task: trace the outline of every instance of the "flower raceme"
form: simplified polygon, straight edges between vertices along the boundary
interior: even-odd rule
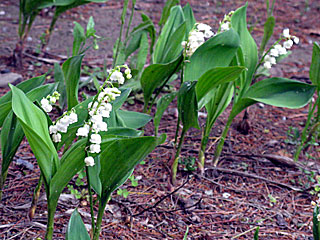
[[[213,36],[215,34],[211,31],[211,27],[209,25],[201,23],[196,23],[194,27],[190,32],[187,41],[183,41],[181,44],[182,46],[185,50],[184,52],[186,56],[190,57],[196,50],[199,46],[200,46],[205,42],[205,38],[209,38]]]
[[[48,95],[47,97],[42,99],[40,102],[42,108],[47,112],[51,112],[52,110],[52,105],[56,103],[57,100],[59,100],[60,95],[56,90],[52,95]]]
[[[78,121],[78,117],[73,108],[71,111],[67,112],[64,113],[61,118],[58,119],[54,124],[49,127],[49,133],[52,134],[52,138],[53,142],[61,142],[61,133],[66,133],[69,126],[70,125],[77,122]]]
[[[92,102],[88,103],[88,108],[89,118],[82,127],[78,128],[76,135],[79,137],[89,137],[88,144],[87,152],[87,156],[84,160],[86,166],[90,167],[94,166],[94,160],[92,156],[88,156],[91,154],[96,154],[101,152],[101,145],[102,140],[101,136],[99,132],[108,130],[107,123],[103,121],[103,118],[109,118],[112,110],[112,106],[111,102],[115,100],[122,93],[119,89],[113,86],[112,82],[118,83],[119,85],[124,83],[125,79],[130,79],[132,76],[131,71],[127,65],[122,65],[115,67],[117,68],[108,71],[109,75],[105,82],[102,86]],[[125,68],[124,74],[120,71],[122,67]],[[104,87],[108,84],[108,87]]]
[[[290,35],[289,30],[288,28],[287,28],[283,30],[282,36],[283,37],[278,40],[279,43],[281,40],[285,40],[282,46],[278,43],[269,49],[268,54],[265,54],[264,58],[263,59],[264,62],[263,65],[264,68],[269,69],[274,65],[276,64],[276,58],[277,58],[283,55],[287,54],[287,50],[292,49],[290,48],[294,45],[292,44],[298,44],[299,42],[299,38],[295,36]]]

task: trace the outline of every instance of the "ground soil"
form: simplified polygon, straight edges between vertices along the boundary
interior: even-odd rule
[[[253,155],[270,154],[292,157],[296,144],[287,137],[288,128],[293,127],[302,128],[307,116],[307,108],[291,110],[261,105],[252,106],[249,111],[251,129],[248,135],[241,135],[233,125],[228,136],[219,166],[220,170],[210,168],[218,136],[222,130],[230,109],[219,118],[213,130],[206,156],[206,172],[202,178],[198,172],[187,172],[180,168],[177,186],[173,187],[169,184],[170,164],[173,152],[172,146],[176,124],[176,105],[172,104],[161,122],[160,133],[168,133],[167,141],[148,156],[144,165],[139,165],[133,175],[142,177],[137,187],[133,187],[128,183],[124,186],[130,193],[127,199],[114,194],[104,216],[101,239],[182,239],[189,226],[188,239],[253,239],[254,230],[260,225],[259,239],[312,239],[312,207],[310,203],[316,196],[309,194],[312,175],[281,165],[276,165],[264,158]],[[34,239],[44,237],[47,212],[44,190],[42,191],[35,217],[31,222],[27,217],[32,198],[32,194],[39,176],[39,169],[26,140],[24,140],[10,168],[2,202],[0,204],[0,239]],[[69,11],[60,18],[43,57],[57,60],[69,55],[72,44],[72,35],[73,21],[78,21],[84,26],[89,16],[93,16],[96,23],[97,34],[106,38],[100,45],[99,51],[88,51],[83,64],[91,67],[102,66],[105,60],[109,66],[112,60],[112,47],[119,31],[122,2],[113,0],[102,4],[89,4]],[[272,70],[272,76],[280,76],[309,82],[308,72],[311,59],[312,41],[320,41],[320,3],[316,0],[277,1],[274,13],[277,22],[273,40],[276,40],[284,28],[288,27],[292,33],[300,38],[301,43],[293,49],[292,54]],[[22,71],[10,65],[10,57],[17,41],[18,17],[19,1],[1,0],[0,10],[6,13],[0,16],[0,70],[21,73],[24,79],[44,73],[53,66],[39,60],[39,56],[33,55],[40,42],[39,37],[49,25],[51,11],[42,13],[37,19],[27,41],[25,50],[30,56],[25,56]],[[211,25],[215,31],[223,15],[246,3],[242,0],[226,1],[189,0],[197,20]],[[65,195],[59,203],[55,220],[54,239],[63,239],[71,212],[77,206],[86,225],[90,222],[89,208],[86,199],[78,200],[71,198],[68,189],[64,190]],[[248,21],[258,45],[262,36],[266,13],[265,0],[249,0]],[[143,11],[155,22],[159,21],[164,1],[152,0],[138,1],[133,26],[140,22],[139,12]],[[194,129],[188,132],[182,152],[183,157],[196,157],[202,133],[198,130]],[[305,154],[299,160],[320,176],[320,149],[310,148],[307,152],[314,158],[307,158]],[[125,104],[125,108],[142,112],[142,103],[136,100],[136,105]],[[18,159],[26,160],[34,166],[33,170],[27,169],[17,164]],[[153,124],[148,124],[145,130],[146,135],[153,135]],[[0,88],[0,96],[7,92],[9,88]],[[176,193],[170,194],[174,189],[183,186]],[[241,120],[242,116],[238,116],[234,125]],[[142,212],[147,207],[151,207],[148,211]],[[199,120],[204,125],[204,117]],[[181,1],[183,5],[188,1]]]

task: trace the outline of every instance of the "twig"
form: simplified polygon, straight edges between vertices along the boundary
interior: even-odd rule
[[[187,179],[181,186],[180,186],[176,189],[168,194],[162,197],[153,205],[149,207],[144,209],[140,212],[136,214],[132,215],[132,217],[135,217],[140,215],[147,211],[151,210],[152,209],[156,208],[157,204],[158,205],[164,200],[168,197],[172,195],[182,188],[183,187],[188,183],[190,179],[189,180],[189,175]]]
[[[231,239],[235,239],[248,233],[256,229],[258,227],[254,227],[248,230],[233,237],[231,237]]]
[[[168,211],[162,210],[156,212],[160,213],[172,213],[177,211],[184,210],[194,207],[200,204],[202,200],[202,198],[200,198],[195,204],[182,208],[172,210]]]
[[[293,186],[282,183],[276,181],[270,180],[266,178],[258,176],[259,175],[251,174],[247,173],[238,171],[237,170],[227,169],[216,167],[211,167],[206,169],[214,170],[226,173],[239,175],[242,176],[259,179],[276,185],[289,189],[295,191],[301,192],[305,191],[301,189]]]

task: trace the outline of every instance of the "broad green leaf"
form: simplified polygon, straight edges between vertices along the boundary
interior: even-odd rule
[[[1,177],[5,176],[10,164],[12,161],[20,144],[24,137],[24,133],[21,126],[17,120],[16,116],[14,115],[12,111],[10,111],[5,120],[1,130],[1,148],[2,156]],[[6,180],[2,178],[3,182]]]
[[[54,66],[54,79],[56,83],[58,83],[57,91],[60,93],[59,102],[59,104],[63,110],[66,105],[67,105],[67,98],[65,81],[63,72],[61,66],[57,63],[55,63]]]
[[[179,4],[180,1],[178,0],[167,0],[164,7],[163,8],[161,18],[158,24],[160,27],[164,25],[166,22],[168,18],[172,7],[173,7],[178,4]]]
[[[315,42],[313,45],[312,61],[310,67],[310,79],[314,85],[318,86],[318,89],[320,89],[320,49],[319,45]]]
[[[145,105],[149,105],[148,104],[154,91],[157,87],[159,87],[168,81],[173,74],[177,71],[180,66],[184,57],[180,56],[178,58],[169,63],[165,64],[153,64],[147,67],[143,72],[141,78],[141,85],[144,93],[144,97]]]
[[[199,129],[198,118],[198,105],[196,93],[196,86],[197,82],[195,81],[193,82],[185,82],[182,84],[178,93],[178,109],[181,120],[183,124],[183,128],[187,131],[188,129],[192,127],[197,128]]]
[[[168,63],[175,59],[182,53],[183,49],[181,43],[184,39],[186,31],[186,22],[185,22],[179,26],[176,30],[168,39],[168,40],[167,44],[163,50],[162,55],[162,59],[157,62],[159,63]]]
[[[1,139],[2,161],[2,165],[1,169],[2,173],[2,182],[4,182],[7,170],[13,159],[19,146],[20,146],[21,142],[25,136],[22,127],[11,110],[6,118],[2,127],[1,134]],[[55,88],[55,84],[50,84],[41,86],[32,90],[27,93],[27,97],[32,101],[40,100],[53,92]]]
[[[86,34],[86,38],[88,38],[92,36],[94,36],[95,32],[96,32],[94,28],[95,26],[95,24],[92,16],[91,15],[87,24]]]
[[[246,76],[243,83],[241,85],[242,92],[240,95],[248,89],[252,81],[252,78],[256,68],[258,60],[258,53],[256,44],[253,38],[247,28],[246,16],[246,12],[248,3],[246,5],[240,8],[235,11],[231,18],[231,24],[233,29],[239,34],[240,40],[240,44],[242,51],[244,59],[245,66],[248,70],[245,74]]]
[[[115,99],[116,100],[112,102],[112,106],[113,110],[118,110],[123,104],[127,99],[131,92],[131,89],[129,88],[125,88],[127,89],[120,89],[121,91],[121,95]]]
[[[61,193],[65,187],[75,174],[79,172],[85,165],[84,160],[86,156],[85,149],[87,141],[87,138],[82,138],[84,139],[79,140],[65,153],[63,155],[61,159],[61,164],[59,168],[53,177],[50,183],[50,197],[49,202],[56,203]]]
[[[262,55],[268,42],[272,35],[274,30],[275,22],[275,18],[273,16],[269,16],[271,17],[268,17],[264,25],[264,33],[263,38],[261,43],[259,53],[260,51],[260,55]]]
[[[142,13],[141,15],[142,19],[143,22],[133,29],[130,34],[127,41],[130,43],[126,44],[125,55],[126,55],[125,59],[126,59],[141,46],[141,37],[144,33],[148,33],[150,37],[151,41],[150,48],[150,54],[152,53],[155,40],[155,37],[156,33],[154,25],[150,18],[146,15]]]
[[[153,122],[154,122],[155,131],[156,135],[158,134],[158,130],[160,123],[162,117],[164,112],[168,107],[169,105],[177,95],[179,93],[177,92],[174,92],[167,94],[161,97],[157,103],[157,109],[154,118]]]
[[[221,115],[231,102],[234,90],[233,84],[234,83],[231,82],[220,85],[217,89],[214,90],[212,95],[210,97],[210,101],[207,102],[205,106],[207,113],[207,123],[208,130],[212,128],[217,118]]]
[[[143,133],[142,131],[131,128],[123,127],[109,127],[107,132],[100,134],[103,136],[104,134],[107,135],[123,136],[126,137],[138,137],[143,135]]]
[[[77,56],[74,56],[65,61],[62,66],[62,70],[63,70],[66,87],[67,98],[68,106],[68,110],[70,110],[75,106],[78,104],[78,88],[80,76],[82,60],[84,56],[85,55],[81,55]]]
[[[95,157],[94,156],[95,164],[95,165],[91,167],[88,167],[90,182],[91,186],[98,195],[99,197],[101,196],[101,192],[102,188],[101,183],[99,176],[101,168],[100,163],[100,157],[99,155]]]
[[[234,57],[236,53],[240,43],[239,36],[235,31],[231,29],[231,30],[221,33],[213,37],[200,46],[193,54],[190,59],[190,63],[186,63],[184,81],[194,81],[198,80],[201,76],[209,70],[215,67],[224,67],[228,66]]]
[[[179,40],[180,42],[180,46],[178,47],[182,48],[181,45],[182,39],[177,39],[173,39],[172,35],[176,34],[177,38],[181,36],[179,35],[183,29],[181,29],[181,25],[186,22],[185,21],[183,11],[181,7],[182,6],[175,6],[171,8],[169,17],[165,24],[159,37],[156,44],[154,53],[153,58],[153,63],[167,63],[172,61],[174,59],[170,59],[166,58],[165,54],[169,48],[174,50],[171,46],[176,45],[178,41]],[[177,30],[180,28],[179,32]]]
[[[211,99],[205,99],[205,96],[211,91],[221,84],[233,81],[235,81],[239,76],[245,69],[246,68],[238,66],[234,66],[232,67],[220,67],[214,68],[208,71],[200,77],[197,84],[196,85],[196,91],[199,109],[200,109]]]
[[[141,73],[147,60],[149,45],[147,35],[146,33],[143,33],[141,36],[139,48],[139,52],[137,58],[136,69]]]
[[[31,148],[37,160],[41,170],[42,174],[43,174],[47,184],[48,184],[59,166],[58,155],[52,142],[49,134],[47,121],[46,116],[42,111],[31,102],[21,90],[11,85],[12,93],[12,108],[14,113],[17,117],[20,123],[27,138]]]
[[[85,42],[86,37],[84,31],[83,27],[78,23],[76,22],[74,22],[75,25],[73,31],[73,38],[74,36],[73,47],[72,56],[78,56],[76,55],[80,54],[80,48],[83,42]]]
[[[102,199],[105,199],[109,197],[113,191],[117,189],[130,175],[129,175],[137,164],[141,162],[157,145],[163,143],[166,138],[163,136],[159,138],[151,137],[141,137],[125,139],[121,139],[114,142],[102,151],[100,158],[101,169],[100,174],[100,178],[102,186]]]
[[[284,78],[272,78],[268,79],[265,79],[254,84],[248,90],[238,102],[234,106],[231,113],[231,117],[233,118],[243,110],[247,107],[258,102],[278,107],[284,107],[293,109],[300,108],[306,105],[311,100],[313,95],[316,88],[315,86],[304,83],[297,81]]]
[[[67,230],[65,238],[67,240],[90,240],[90,237],[83,222],[79,213],[78,213],[77,209],[75,209],[71,216],[71,217],[69,221]]]
[[[0,98],[0,127],[1,127],[6,117],[11,110],[12,91],[8,91],[7,93]],[[43,76],[36,77],[22,82],[16,85],[16,87],[20,89],[25,93],[26,93],[35,88],[43,84],[45,80],[46,75],[41,75]]]
[[[130,111],[129,111],[120,110],[116,111],[117,115],[118,118],[122,119],[122,120],[126,127],[135,129],[140,128],[146,125],[152,118],[150,115],[138,112]]]
[[[189,3],[187,3],[183,8],[183,12],[185,17],[186,23],[186,27],[185,40],[187,40],[189,33],[194,26],[196,22],[196,18],[195,20],[194,15],[191,7]]]

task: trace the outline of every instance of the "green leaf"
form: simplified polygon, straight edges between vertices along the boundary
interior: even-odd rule
[[[120,89],[121,91],[121,95],[115,99],[116,100],[112,102],[112,109],[114,110],[118,110],[123,104],[127,99],[131,92],[131,89],[129,88],[125,88],[127,89]]]
[[[69,221],[67,230],[65,238],[67,240],[90,240],[90,237],[83,222],[79,213],[78,213],[77,209],[75,209],[71,216],[71,217]]]
[[[107,199],[111,194],[115,190],[122,184],[126,181],[126,180],[131,174],[135,166],[145,158],[157,145],[162,143],[165,139],[163,136],[159,138],[151,137],[141,137],[125,139],[121,139],[116,141],[112,143],[102,151],[100,157],[101,169],[100,174],[100,178],[102,186],[102,199]]]
[[[179,4],[180,1],[178,0],[167,0],[163,9],[162,12],[161,18],[158,24],[160,27],[164,25],[166,22],[168,18],[172,7],[173,7],[178,4]]]
[[[74,22],[75,25],[73,31],[74,40],[73,43],[73,47],[72,56],[76,56],[81,53],[80,52],[81,48],[80,48],[83,42],[85,42],[86,38],[83,27],[78,23],[76,22]]]
[[[184,57],[180,56],[178,58],[169,63],[165,64],[153,64],[147,67],[143,72],[141,78],[141,85],[144,93],[144,97],[145,105],[149,105],[148,104],[154,91],[157,87],[159,87],[169,80],[170,77],[177,71],[179,67],[182,62],[183,58]]]
[[[156,44],[154,53],[153,58],[153,63],[165,63],[172,62],[173,58],[169,58],[165,55],[168,54],[168,48],[175,52],[173,53],[178,53],[182,50],[181,43],[184,37],[186,25],[185,27],[185,21],[183,11],[181,6],[175,6],[171,8],[169,17],[165,24],[159,37]],[[174,49],[174,46],[178,47],[178,49]],[[182,38],[180,37],[182,33]],[[179,41],[179,46],[177,45]],[[174,58],[178,56],[177,54]]]
[[[300,108],[306,105],[311,100],[313,95],[316,88],[315,86],[304,83],[297,81],[284,78],[272,78],[268,79],[265,79],[254,84],[248,90],[238,102],[234,106],[231,113],[230,117],[234,118],[238,114],[247,107],[258,102],[278,107],[284,107],[293,109]]]
[[[85,165],[84,160],[86,156],[85,149],[87,141],[87,138],[82,138],[84,139],[79,140],[65,153],[63,155],[61,159],[61,164],[59,168],[53,177],[50,183],[50,197],[49,201],[52,203],[56,203],[61,193],[65,187],[75,174],[79,172]]]
[[[126,55],[125,59],[126,59],[141,46],[141,37],[144,33],[148,33],[150,37],[151,41],[150,48],[150,55],[152,52],[155,40],[155,37],[156,33],[154,25],[150,18],[146,15],[142,13],[141,15],[142,19],[143,22],[133,29],[130,34],[126,41],[130,43],[126,45],[125,54]]]
[[[193,13],[192,9],[189,3],[187,3],[183,8],[184,18],[185,16],[186,22],[186,27],[185,40],[187,40],[189,33],[194,26],[196,22],[196,20]]]
[[[320,49],[319,45],[315,42],[313,45],[312,61],[310,67],[310,79],[314,85],[318,86],[319,90],[320,88]]]
[[[64,76],[62,69],[58,63],[55,63],[54,66],[54,79],[56,83],[58,83],[57,91],[60,93],[59,102],[61,109],[65,109],[64,108],[67,104],[67,98],[65,81]]]
[[[221,85],[210,94],[210,100],[205,106],[207,113],[207,120],[206,131],[210,131],[214,124],[217,118],[223,113],[230,103],[231,102],[234,90],[233,84],[234,83],[230,82]]]
[[[78,104],[78,88],[80,76],[82,60],[84,56],[85,55],[81,55],[77,56],[74,56],[65,61],[62,66],[62,70],[63,70],[66,87],[67,98],[68,106],[68,110],[70,110],[75,106]]]
[[[252,81],[252,78],[256,68],[258,60],[258,56],[257,47],[255,42],[253,38],[247,28],[246,16],[246,12],[248,3],[246,5],[240,8],[235,11],[231,18],[231,24],[233,29],[239,34],[240,40],[240,44],[242,51],[244,59],[245,67],[249,70],[246,72],[246,76],[243,83],[241,83],[241,87],[242,92],[240,95],[248,89]]]
[[[144,66],[147,60],[148,52],[149,45],[147,35],[146,33],[143,33],[141,36],[139,48],[139,52],[137,58],[136,69],[140,72],[138,73],[142,72]]]
[[[0,127],[2,127],[2,125],[6,117],[11,110],[12,91],[8,91],[7,93],[0,98]],[[47,75],[41,75],[43,76],[36,77],[22,82],[16,85],[16,87],[20,89],[25,93],[26,93],[35,88],[43,84],[45,80],[45,76]]]
[[[102,188],[101,183],[99,176],[101,168],[100,163],[100,157],[99,155],[94,158],[95,162],[95,165],[91,167],[88,167],[89,173],[90,182],[91,186],[98,195],[99,197],[101,196],[101,192]]]
[[[232,67],[220,67],[214,68],[208,71],[200,77],[196,86],[196,91],[199,109],[200,109],[211,99],[205,99],[205,96],[214,89],[218,86],[224,83],[235,81],[245,69],[246,68],[238,66],[234,66]]]
[[[1,172],[2,170],[3,183],[5,179],[4,176],[5,176],[9,166],[12,161],[21,142],[25,136],[22,128],[12,111],[10,111],[6,118],[2,127],[1,134],[1,138],[2,160],[2,165]],[[47,85],[41,86],[32,90],[27,93],[28,98],[32,101],[40,100],[44,97],[52,93],[55,87],[55,84],[49,84]]]
[[[87,24],[86,34],[86,38],[88,38],[92,36],[94,36],[95,32],[96,32],[94,28],[95,26],[94,20],[92,16],[91,15]]]
[[[184,81],[194,81],[198,80],[201,76],[209,70],[215,67],[224,67],[228,66],[234,57],[236,53],[240,43],[239,36],[235,31],[231,29],[231,30],[221,33],[211,38],[199,47],[193,54],[190,59],[190,63],[186,63]]]
[[[20,123],[27,138],[31,148],[37,160],[41,170],[42,174],[43,174],[47,184],[49,184],[52,177],[56,171],[59,165],[58,156],[49,134],[47,121],[46,116],[43,112],[31,102],[21,90],[11,85],[10,85],[12,92],[12,108],[14,113],[17,117]]]
[[[162,96],[157,103],[157,109],[154,118],[154,124],[156,136],[158,134],[158,130],[160,123],[162,117],[164,112],[168,107],[169,105],[177,95],[179,93],[177,92],[173,92]]]
[[[118,118],[122,119],[123,122],[125,126],[126,127],[135,129],[140,128],[146,125],[152,118],[150,115],[142,113],[132,111],[118,110],[117,112],[116,110],[117,116]]]
[[[262,55],[268,42],[272,35],[274,30],[275,24],[275,18],[273,16],[269,16],[271,17],[268,17],[264,25],[264,33],[263,38],[261,43],[259,53],[260,51],[260,55]]]
[[[197,82],[195,81],[193,82],[184,82],[181,86],[178,95],[178,109],[181,120],[183,124],[183,128],[187,131],[189,128],[193,127],[199,129],[198,118],[198,105],[196,93],[196,86]]]
[[[10,111],[5,120],[1,130],[1,140],[2,162],[1,173],[2,179],[3,177],[2,182],[4,182],[5,181],[4,176],[5,176],[10,164],[12,161],[20,144],[24,137],[24,133],[21,126],[17,120],[16,116],[14,115],[12,111]]]
[[[109,127],[107,132],[104,134],[109,135],[123,136],[132,137],[138,137],[142,135],[143,133],[142,131],[131,128],[123,127]],[[103,136],[103,132],[101,135]]]

